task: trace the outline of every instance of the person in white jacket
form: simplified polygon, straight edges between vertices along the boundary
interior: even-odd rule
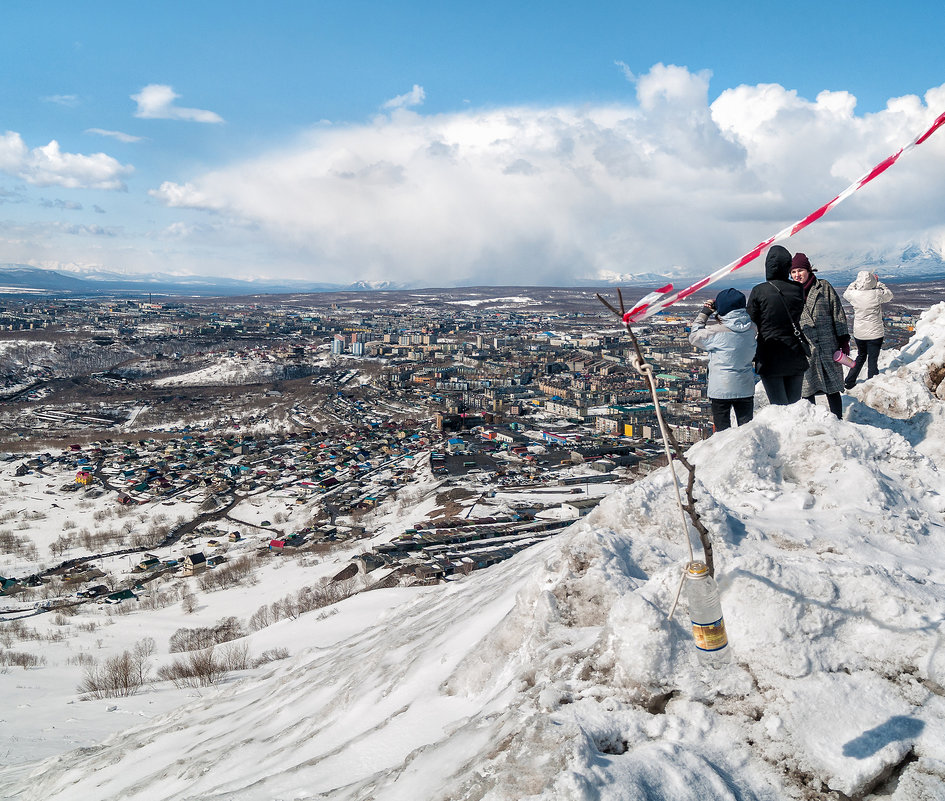
[[[882,304],[893,300],[893,294],[878,278],[877,274],[867,271],[860,271],[855,281],[849,285],[843,296],[852,306],[854,311],[853,335],[857,348],[857,357],[845,380],[845,388],[849,390],[854,387],[864,363],[868,365],[868,379],[878,374],[877,360],[884,338],[884,330]]]
[[[757,328],[748,316],[746,309],[746,298],[740,291],[730,288],[721,291],[714,300],[708,301],[692,323],[689,338],[692,345],[709,352],[708,392],[716,432],[731,427],[731,412],[735,411],[736,424],[740,426],[752,421],[755,379],[752,362],[755,355]]]

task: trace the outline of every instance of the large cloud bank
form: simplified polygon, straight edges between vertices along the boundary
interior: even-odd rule
[[[636,103],[603,106],[502,108],[433,115],[416,111],[425,94],[418,85],[367,124],[319,127],[293,146],[178,183],[166,182],[151,193],[168,206],[213,211],[215,236],[222,229],[263,238],[274,260],[311,265],[303,277],[384,279],[430,285],[470,282],[554,284],[585,278],[653,272],[693,274],[714,269],[824,202],[928,126],[945,108],[945,84],[918,96],[892,99],[883,111],[857,117],[853,95],[825,90],[812,102],[776,84],[730,88],[709,104],[709,74],[659,64],[635,81]],[[945,251],[945,230],[939,212],[945,205],[945,134],[938,134],[795,241],[794,247],[816,254],[889,249],[916,242]]]

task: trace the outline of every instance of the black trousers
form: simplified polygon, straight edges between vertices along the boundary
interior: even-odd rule
[[[743,398],[721,399],[710,399],[714,426],[716,431],[727,430],[731,425],[731,410],[735,411],[736,422],[739,427],[747,423],[753,419],[753,396]]]
[[[807,396],[805,397],[811,404],[815,404],[815,398],[817,394],[826,394],[827,401],[829,410],[839,419],[843,420],[842,411],[842,403],[840,391],[835,393],[815,393],[815,395]]]
[[[770,404],[775,405],[789,405],[800,400],[803,386],[804,373],[793,375],[783,375],[773,376],[762,374],[761,380]]]
[[[857,348],[857,355],[854,365],[849,371],[845,380],[846,389],[853,388],[865,362],[867,364],[868,378],[874,377],[878,372],[878,358],[884,339],[881,337],[877,339],[865,340],[854,338]]]

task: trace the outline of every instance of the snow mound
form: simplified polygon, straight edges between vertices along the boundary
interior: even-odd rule
[[[945,392],[945,303],[939,303],[925,312],[917,323],[913,337],[900,351],[882,352],[880,360],[881,373],[868,381],[861,381],[851,393],[855,400],[847,415],[850,420],[899,432],[920,452],[934,457],[942,465],[945,461]]]
[[[3,797],[127,799],[466,799],[479,801],[672,799],[676,801],[865,798],[875,790],[895,801],[945,797],[945,513],[942,406],[927,382],[929,370],[945,361],[945,304],[925,314],[911,343],[889,362],[884,373],[859,387],[844,422],[807,403],[762,409],[750,425],[716,435],[688,451],[697,471],[696,504],[714,539],[715,561],[734,660],[719,671],[702,668],[694,658],[684,603],[667,618],[688,554],[668,468],[624,488],[562,534],[480,574],[444,586],[363,593],[338,605],[336,614],[284,622],[280,637],[310,646],[269,672],[196,698],[188,708],[112,738],[101,746],[0,773]]]

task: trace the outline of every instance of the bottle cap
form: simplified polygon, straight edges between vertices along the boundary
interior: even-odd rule
[[[701,577],[708,574],[708,567],[704,562],[698,561],[693,561],[688,564],[687,569],[689,575],[695,577]]]

